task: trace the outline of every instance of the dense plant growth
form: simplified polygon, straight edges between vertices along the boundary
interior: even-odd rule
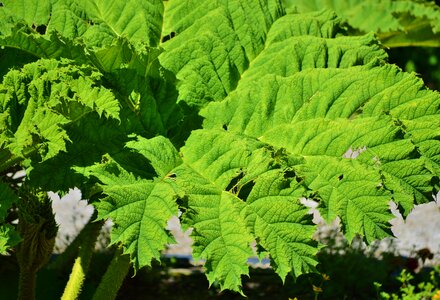
[[[288,11],[299,12],[303,12],[318,11],[324,9],[329,9],[335,11],[347,24],[351,34],[364,34],[371,31],[376,33],[379,40],[387,47],[425,46],[426,47],[439,47],[439,31],[440,9],[433,1],[393,0],[371,1],[349,0],[337,1],[315,0],[282,0]]]
[[[2,81],[0,85],[0,195],[0,252],[16,252],[22,269],[22,298],[28,297],[35,272],[48,258],[56,229],[47,202],[46,191],[64,191],[73,186],[79,187],[98,211],[97,220],[111,218],[115,224],[110,240],[126,255],[116,255],[95,298],[109,284],[118,287],[114,280],[126,274],[129,264],[138,269],[149,265],[172,239],[165,227],[168,219],[183,210],[182,223],[193,228],[193,256],[204,260],[209,283],[218,282],[223,289],[241,291],[241,277],[248,274],[247,258],[253,255],[270,257],[273,269],[284,280],[289,273],[296,277],[315,270],[317,253],[321,246],[312,238],[315,228],[307,209],[299,202],[302,197],[318,200],[320,213],[328,221],[340,217],[344,234],[350,240],[359,234],[368,242],[390,235],[389,201],[396,202],[405,216],[415,204],[430,201],[437,190],[440,167],[440,95],[425,88],[421,80],[386,62],[387,55],[373,34],[350,36],[353,32],[331,10],[294,14],[290,1],[267,0],[193,1],[146,1],[56,0],[40,2],[3,0],[0,9],[0,58]],[[90,259],[89,249],[94,244],[86,238],[80,248],[64,298],[77,297]],[[26,169],[26,180],[13,176],[20,169]],[[437,7],[425,4],[433,13],[438,18]],[[19,216],[17,232],[11,223]],[[399,1],[425,7],[419,2]],[[359,26],[359,33],[371,30]]]

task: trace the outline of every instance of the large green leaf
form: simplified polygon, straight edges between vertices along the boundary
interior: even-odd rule
[[[123,2],[114,0],[110,1],[95,0],[91,1],[79,0],[51,0],[40,3],[29,0],[14,1],[4,0],[0,9],[0,15],[3,19],[0,29],[4,35],[8,24],[12,24],[17,21],[22,21],[33,29],[35,33],[46,36],[55,31],[67,38],[72,39],[80,37],[89,45],[97,46],[110,45],[115,38],[124,37],[133,44],[144,43],[150,46],[156,46],[160,40],[162,25],[163,5],[161,0],[138,1],[132,0]]]
[[[288,165],[283,162],[284,169],[274,170],[272,166],[279,164],[271,151],[264,144],[252,138],[238,134],[231,135],[221,130],[203,131],[194,131],[183,150],[184,164],[175,170],[177,183],[187,193],[189,210],[184,221],[194,228],[192,236],[194,240],[193,252],[196,257],[207,259],[208,278],[212,283],[214,279],[218,279],[224,288],[239,290],[242,275],[248,273],[246,260],[251,254],[250,244],[253,235],[272,256],[275,269],[283,279],[289,271],[293,271],[294,275],[312,271],[316,262],[313,258],[317,251],[316,243],[311,240],[314,230],[311,219],[307,214],[307,209],[300,204],[299,200],[305,189],[295,181],[284,177],[284,172],[288,173]]]
[[[174,135],[176,140],[181,140],[179,126],[184,120],[182,109],[175,101],[177,95],[174,75],[162,68],[156,59],[162,50],[156,47],[160,42],[163,19],[163,4],[161,0],[141,1],[99,1],[55,0],[47,1],[43,7],[31,1],[24,0],[19,2],[6,0],[0,8],[0,14],[4,17],[0,27],[0,45],[9,48],[17,48],[37,58],[67,58],[73,60],[75,64],[90,64],[106,75],[103,85],[116,91],[123,105],[128,106],[142,123],[146,132],[150,132],[149,137],[157,134]],[[11,67],[6,61],[4,67]]]
[[[283,9],[278,1],[207,1],[201,2],[192,0],[183,2],[172,1],[167,5],[165,13],[164,35],[172,33],[175,37],[162,45],[167,50],[161,58],[161,63],[167,68],[173,71],[181,82],[179,90],[179,99],[193,105],[203,106],[207,101],[215,101],[223,99],[227,94],[235,88],[240,77],[251,61],[262,51],[268,30],[273,22],[283,13]]]
[[[369,242],[389,235],[391,214],[388,202],[395,201],[407,214],[414,204],[430,201],[435,182],[438,178],[439,136],[440,117],[439,112],[440,96],[425,89],[420,79],[384,62],[386,55],[371,34],[355,37],[342,36],[338,18],[327,12],[298,15],[285,15],[272,23],[260,53],[253,58],[237,80],[234,89],[227,90],[220,84],[204,85],[203,91],[189,99],[201,99],[200,103],[211,102],[200,112],[205,119],[202,130],[193,131],[182,150],[183,164],[175,170],[177,183],[187,195],[188,201],[184,222],[193,228],[194,254],[207,260],[207,276],[211,282],[216,278],[224,288],[240,290],[240,276],[247,274],[244,258],[250,254],[249,240],[254,239],[269,254],[275,271],[283,278],[290,272],[295,276],[312,271],[316,264],[315,255],[319,247],[312,239],[314,226],[300,203],[301,196],[319,201],[319,210],[327,221],[340,217],[345,235],[351,240],[355,235],[361,235]],[[203,35],[218,34],[219,20],[215,28],[203,27],[204,32],[185,44],[184,34],[201,26],[189,27],[164,44],[166,51],[161,58],[165,66],[182,64],[173,70],[182,81],[178,91],[187,96],[188,87],[196,91],[202,91],[199,79],[211,68],[189,67],[197,61],[212,61],[214,52],[193,50],[186,57],[181,49],[190,49]],[[218,7],[193,22],[205,21],[204,16],[226,11],[220,3]],[[226,52],[218,64],[231,61],[235,56],[233,51]],[[232,77],[224,73],[216,73],[215,79]],[[349,151],[358,153],[357,157],[347,158]],[[220,99],[212,99],[217,92]]]
[[[152,56],[143,52],[158,52],[149,48],[159,44],[161,34],[163,6],[162,1],[158,0],[144,1],[96,1],[56,0],[46,1],[44,6],[37,5],[34,1],[6,1],[0,9],[0,15],[4,20],[0,27],[0,45],[20,49],[40,58],[69,58],[80,64],[87,63],[94,65],[102,72],[112,72],[118,69],[134,69],[142,75],[148,74],[149,65],[144,63]]]

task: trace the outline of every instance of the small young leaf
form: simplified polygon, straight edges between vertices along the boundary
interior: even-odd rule
[[[13,203],[17,203],[18,199],[18,197],[15,193],[6,183],[0,182],[0,223],[2,223],[6,217],[8,213],[8,211],[11,207]]]
[[[0,255],[4,255],[7,254],[7,251],[15,246],[20,243],[22,239],[21,238],[19,234],[17,233],[12,225],[7,224],[5,225],[1,225],[0,228]]]

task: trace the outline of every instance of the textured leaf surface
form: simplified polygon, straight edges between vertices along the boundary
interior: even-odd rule
[[[283,172],[288,169],[271,170],[278,162],[274,159],[270,150],[266,149],[263,143],[240,134],[232,135],[220,130],[194,132],[183,150],[185,164],[176,170],[177,182],[186,191],[189,198],[188,205],[190,209],[186,216],[189,225],[193,226],[194,252],[197,257],[205,258],[209,261],[207,268],[209,280],[216,278],[227,288],[237,289],[241,281],[240,276],[247,273],[246,258],[252,254],[249,245],[253,236],[259,240],[262,247],[271,253],[276,270],[283,279],[290,270],[298,276],[304,271],[312,271],[316,262],[313,258],[317,251],[316,243],[311,240],[314,230],[311,219],[307,214],[307,210],[298,201],[305,190],[293,180],[283,178]],[[223,264],[235,266],[226,273]],[[289,167],[284,163],[284,169]],[[225,243],[220,248],[220,243]]]
[[[34,152],[38,152],[43,160],[50,159],[60,152],[66,150],[66,144],[70,140],[65,128],[69,124],[77,121],[89,114],[95,112],[108,118],[119,119],[119,103],[109,90],[95,86],[101,75],[90,68],[72,68],[68,61],[41,60],[36,63],[26,65],[21,71],[13,70],[4,77],[0,89],[0,97],[1,101],[0,116],[2,128],[0,144],[11,151],[16,157],[28,158]]]
[[[46,1],[44,6],[37,5],[32,1],[5,1],[0,10],[4,22],[0,24],[0,45],[9,48],[17,48],[36,58],[68,58],[79,64],[90,64],[106,75],[105,86],[116,90],[123,103],[129,107],[139,119],[147,132],[151,132],[150,137],[159,134],[174,136],[180,133],[178,129],[183,119],[182,108],[174,101],[177,96],[174,75],[162,68],[156,59],[162,50],[156,47],[160,42],[163,20],[163,4],[161,0],[141,1],[82,1],[76,0]],[[11,64],[3,63],[6,68]]]
[[[439,47],[440,17],[440,9],[433,1],[401,0],[369,1],[353,0],[336,1],[320,0],[282,0],[288,10],[303,12],[317,11],[325,9],[333,10],[346,21],[353,28],[361,33],[376,32],[380,40],[388,47],[417,46]]]
[[[166,178],[166,174],[177,165],[181,163],[177,152],[169,141],[161,136],[150,140],[140,138],[135,142],[130,142],[129,147],[137,150],[149,160],[157,172],[157,177],[151,180],[139,178],[134,174],[128,172],[112,159],[104,164],[89,168],[89,175],[97,177],[102,184],[103,192],[108,196],[96,205],[99,212],[99,218],[111,218],[115,224],[111,234],[111,244],[123,243],[125,253],[130,254],[131,260],[136,269],[146,266],[150,266],[152,259],[160,260],[160,253],[166,245],[173,241],[170,234],[164,229],[168,220],[177,213],[176,194],[173,187],[173,181]]]
[[[55,32],[48,33],[44,36],[34,32],[25,24],[17,23],[11,30],[11,34],[2,34],[0,41],[1,46],[21,49],[34,56],[44,58],[61,58],[61,57],[73,59],[81,63],[86,61],[87,59],[83,48]]]
[[[55,31],[67,38],[72,39],[81,36],[88,45],[100,46],[111,43],[115,38],[124,37],[133,44],[146,43],[150,46],[156,46],[160,39],[162,24],[163,5],[161,0],[137,1],[133,0],[127,1],[107,1],[95,0],[91,1],[75,0],[50,0],[43,3],[27,0],[14,1],[4,0],[0,9],[0,15],[4,18],[3,25],[3,32],[7,27],[7,23],[11,24],[15,21],[22,21],[33,29],[35,33],[45,36],[51,32]]]
[[[316,262],[314,258],[317,252],[316,243],[310,239],[315,230],[314,226],[311,226],[310,219],[307,215],[307,209],[302,206],[298,201],[294,201],[304,194],[304,188],[292,181],[285,178],[284,174],[278,170],[272,170],[259,177],[252,189],[246,201],[247,206],[244,212],[247,224],[258,238],[260,245],[270,253],[276,271],[283,279],[290,272],[296,275],[313,272]]]
[[[326,220],[341,219],[344,232],[349,239],[361,234],[368,242],[389,236],[391,213],[387,204],[394,200],[407,214],[414,203],[430,202],[434,182],[438,179],[439,131],[440,120],[439,111],[440,98],[438,94],[424,89],[422,82],[413,75],[403,73],[396,67],[385,64],[386,55],[371,35],[347,37],[339,26],[340,20],[327,11],[307,14],[289,14],[265,24],[269,26],[258,55],[247,56],[248,62],[236,77],[213,66],[227,66],[238,57],[230,47],[220,59],[214,38],[206,41],[209,51],[197,51],[203,47],[189,48],[204,39],[200,36],[217,36],[222,32],[220,24],[231,24],[219,19],[214,28],[189,25],[189,14],[174,20],[176,36],[163,44],[166,50],[160,60],[182,80],[178,90],[183,101],[198,99],[198,104],[209,103],[200,112],[205,119],[202,130],[193,131],[182,151],[184,164],[175,170],[177,183],[187,195],[188,199],[184,222],[193,227],[194,251],[197,257],[205,258],[210,281],[216,278],[224,288],[240,290],[240,276],[248,274],[243,260],[250,253],[249,241],[253,239],[269,254],[275,271],[283,278],[290,272],[296,276],[313,270],[316,264],[315,255],[319,248],[312,238],[314,226],[300,202],[301,197],[312,198],[320,203],[319,209]],[[206,22],[205,15],[214,18],[228,10],[218,1],[216,8],[199,15],[194,14],[195,22]],[[221,78],[235,81],[232,89],[220,84]],[[358,151],[358,157],[346,157],[349,151]],[[185,34],[197,29],[200,34],[191,33],[191,38]],[[223,263],[229,264],[229,273],[224,270]],[[186,8],[176,4],[176,10]],[[202,84],[205,74],[209,80]],[[240,30],[230,26],[232,31]],[[223,213],[226,206],[229,213]]]
[[[235,89],[240,76],[248,66],[249,62],[255,58],[263,49],[266,38],[267,32],[271,25],[283,12],[282,7],[278,1],[241,1],[237,0],[229,1],[206,1],[202,3],[192,0],[183,2],[172,1],[167,5],[165,15],[164,35],[173,32],[176,36],[162,45],[167,51],[161,58],[161,63],[176,74],[177,78],[183,80],[179,89],[179,99],[193,105],[203,105],[208,101],[217,101],[223,99],[231,90]]]
[[[160,37],[162,25],[162,18],[163,8],[161,0],[138,1],[134,0],[124,1],[111,0],[113,1],[101,0],[83,0],[79,1],[75,1],[84,11],[89,22],[90,26],[84,34],[84,38],[97,43],[94,44],[102,44],[101,40],[112,39],[115,37],[124,37],[132,43],[135,44],[140,42],[145,43],[150,46],[154,46],[158,44]]]
[[[47,1],[41,7],[29,0],[5,1],[0,10],[0,46],[6,47],[1,54],[8,58],[15,47],[28,55],[19,62],[0,62],[5,74],[0,90],[0,136],[2,171],[18,162],[27,167],[29,184],[38,189],[63,189],[78,185],[92,197],[97,195],[91,184],[98,182],[105,197],[97,205],[100,218],[111,218],[115,223],[111,243],[122,245],[136,268],[150,265],[171,238],[165,228],[167,220],[178,212],[177,197],[181,208],[183,225],[193,227],[194,257],[204,259],[209,283],[218,282],[222,289],[241,291],[241,277],[249,273],[246,262],[250,255],[269,256],[273,267],[283,280],[290,273],[296,276],[315,270],[317,253],[320,246],[312,237],[316,227],[299,199],[305,197],[318,201],[321,213],[329,222],[339,216],[348,239],[360,234],[368,242],[388,235],[391,215],[388,206],[389,201],[395,201],[406,214],[414,204],[430,201],[433,190],[437,189],[440,168],[439,95],[424,88],[420,79],[386,63],[386,54],[376,40],[370,29],[341,26],[348,18],[341,13],[341,19],[328,10],[299,14],[286,12],[282,0],[239,0],[186,1],[174,0],[164,1],[85,1],[79,0]],[[392,4],[394,14],[378,21],[394,22],[387,30],[408,30],[410,25],[422,26],[412,33],[422,38],[425,29],[431,30],[436,8],[422,3],[401,0],[362,4],[361,8]],[[379,12],[387,14],[389,6]],[[409,23],[401,22],[405,14]]]
[[[66,151],[60,152],[56,156],[41,162],[37,160],[31,161],[31,165],[28,176],[30,185],[37,187],[43,187],[48,190],[54,190],[67,191],[72,185],[81,188],[83,195],[88,195],[88,191],[91,183],[86,177],[88,167],[102,161],[102,155],[109,153],[111,154],[120,153],[128,139],[127,135],[132,133],[136,126],[141,127],[139,124],[132,124],[133,120],[131,115],[126,116],[126,109],[120,113],[120,123],[118,120],[101,118],[96,114],[90,114],[85,118],[80,119],[75,122],[68,125],[67,130],[69,136],[70,142],[66,144]],[[138,157],[128,156],[126,160],[132,160],[134,164],[139,163]],[[56,176],[46,176],[46,174],[53,174]],[[150,174],[147,170],[145,173]]]
[[[233,140],[220,136],[205,136],[197,135],[192,138],[211,142],[209,147],[202,145],[191,152],[183,152],[186,165],[175,170],[180,185],[188,195],[189,199],[188,205],[190,210],[186,217],[189,225],[194,228],[192,236],[194,241],[193,254],[197,259],[202,258],[207,259],[206,267],[210,284],[216,279],[220,280],[222,287],[238,290],[241,285],[241,275],[248,274],[246,263],[247,259],[252,253],[249,245],[252,239],[246,228],[244,218],[240,216],[240,210],[244,207],[241,201],[236,195],[225,190],[232,178],[239,174],[240,168],[247,159],[247,154],[258,146],[258,144],[247,145],[239,140]],[[219,149],[216,145],[230,142],[234,147],[230,149]],[[220,154],[225,160],[215,160]]]

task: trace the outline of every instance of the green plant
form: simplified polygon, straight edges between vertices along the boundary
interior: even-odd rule
[[[350,242],[357,234],[370,242],[390,235],[389,201],[397,202],[405,216],[415,204],[430,201],[433,190],[437,191],[440,166],[439,95],[425,88],[420,79],[386,63],[386,54],[372,34],[351,37],[332,11],[299,14],[287,13],[279,0],[185,1],[147,1],[55,0],[41,2],[3,0],[0,9],[0,63],[4,74],[0,89],[0,171],[2,175],[0,215],[3,251],[12,251],[17,239],[8,228],[17,212],[24,217],[41,218],[40,210],[22,210],[18,204],[22,198],[36,206],[40,203],[28,195],[79,187],[98,212],[96,220],[111,218],[115,224],[110,242],[120,248],[102,281],[119,285],[130,264],[137,270],[160,258],[160,251],[173,240],[165,227],[168,219],[182,210],[182,224],[193,227],[193,254],[196,259],[206,259],[205,268],[210,285],[216,282],[223,288],[241,292],[241,277],[248,274],[247,258],[252,255],[269,256],[274,270],[284,280],[289,273],[295,277],[316,270],[316,254],[321,247],[312,237],[316,227],[299,198],[306,197],[319,201],[321,214],[328,222],[339,216],[344,234]],[[77,253],[79,258],[68,286],[74,286],[70,299],[79,297],[88,263],[83,263],[84,255],[93,245],[85,234],[65,252],[70,256]],[[25,182],[10,175],[22,168],[26,170]],[[357,158],[346,158],[348,150],[358,153]],[[48,222],[48,233],[57,230],[52,222]],[[256,254],[250,245],[255,240],[258,244]],[[114,290],[106,299],[117,296]]]
[[[371,1],[351,0],[334,1],[318,0],[282,0],[289,11],[307,12],[328,9],[334,10],[346,23],[349,28],[351,34],[364,34],[372,31],[376,33],[379,40],[387,47],[406,47],[410,46],[427,47],[440,47],[439,38],[440,27],[438,26],[440,18],[440,10],[434,1],[392,0]]]
[[[427,281],[423,281],[416,284],[414,282],[415,276],[405,269],[404,268],[397,278],[401,285],[400,289],[398,293],[389,293],[382,291],[380,291],[381,285],[378,283],[376,283],[377,290],[378,288],[379,299],[391,299],[395,300],[399,299],[408,300],[427,300],[436,299],[434,295],[438,294],[437,290],[438,290],[440,286],[439,278],[440,280],[440,266],[436,266],[429,274],[429,278]]]

